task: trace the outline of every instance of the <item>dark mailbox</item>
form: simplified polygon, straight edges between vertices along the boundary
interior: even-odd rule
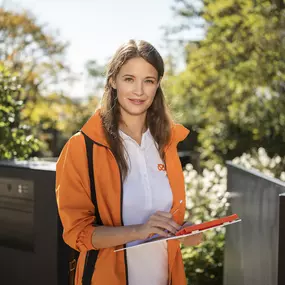
[[[18,285],[18,284],[29,285],[62,285],[67,284],[67,267],[66,259],[67,247],[61,240],[62,229],[57,210],[55,194],[55,162],[28,162],[0,161],[0,262],[1,284]]]

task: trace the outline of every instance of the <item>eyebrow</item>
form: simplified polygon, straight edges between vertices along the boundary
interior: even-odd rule
[[[121,77],[135,77],[135,76],[130,74],[126,74]],[[157,80],[157,78],[152,76],[147,76],[146,79],[150,79],[151,78],[155,80]]]
[[[145,78],[151,78],[155,80],[157,80],[157,78],[152,76],[148,76]]]

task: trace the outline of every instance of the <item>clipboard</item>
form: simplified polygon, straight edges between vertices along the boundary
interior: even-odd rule
[[[241,221],[237,214],[233,214],[233,215],[222,217],[221,218],[199,224],[193,225],[188,226],[181,229],[173,236],[167,237],[163,237],[157,234],[137,244],[122,248],[114,250],[114,252],[116,252],[126,250],[130,250],[130,249],[148,245],[149,244],[170,240],[180,239],[186,237],[193,235],[213,229],[230,225]]]

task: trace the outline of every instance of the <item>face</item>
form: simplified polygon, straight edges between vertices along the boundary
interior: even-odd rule
[[[147,110],[151,105],[154,99],[157,89],[159,85],[158,73],[154,67],[142,58],[139,57],[131,59],[124,64],[121,68],[115,80],[116,81],[111,81],[112,87],[117,90],[118,101],[120,105],[121,109],[122,115],[125,113],[136,116],[146,114]]]

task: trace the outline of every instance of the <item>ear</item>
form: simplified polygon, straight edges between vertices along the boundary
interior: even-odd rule
[[[112,78],[110,78],[109,81],[109,83],[113,89],[116,89],[116,83],[114,79]]]

